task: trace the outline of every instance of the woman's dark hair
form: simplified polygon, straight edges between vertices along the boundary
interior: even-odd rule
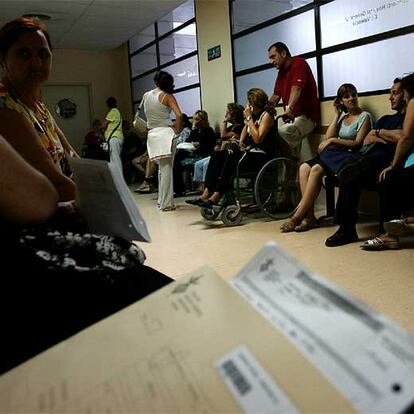
[[[183,124],[183,128],[187,127],[191,129],[192,125],[189,118],[187,114],[183,113],[182,114]]]
[[[155,74],[154,78],[154,82],[163,92],[172,94],[174,90],[174,80],[173,76],[169,73],[165,71],[160,71]]]
[[[409,94],[410,99],[414,97],[414,73],[412,73],[408,75],[403,77],[401,80],[401,84],[403,89]]]
[[[4,58],[6,56],[9,49],[17,40],[20,36],[26,33],[39,31],[43,33],[47,41],[49,47],[52,51],[52,47],[50,37],[44,25],[33,19],[22,17],[11,21],[5,24],[0,30],[0,56]]]
[[[270,115],[275,116],[276,112],[274,106],[269,102],[268,97],[268,96],[265,91],[259,88],[251,88],[247,93],[247,99],[250,104],[255,107],[261,110],[263,110],[269,113]]]
[[[243,124],[244,116],[244,110],[243,106],[236,103],[229,103],[227,106],[227,110],[230,112],[231,116],[234,121],[235,124]]]
[[[106,102],[107,106],[110,108],[116,108],[117,106],[117,102],[115,98],[113,97],[109,97]]]
[[[357,94],[357,90],[355,86],[353,84],[349,83],[344,83],[338,88],[336,100],[339,104],[343,112],[347,112],[347,108],[339,101],[347,94],[353,93]]]

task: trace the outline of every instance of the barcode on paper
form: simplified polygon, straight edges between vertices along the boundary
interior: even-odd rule
[[[298,410],[290,401],[284,393],[278,386],[272,377],[268,374],[246,346],[240,345],[234,350],[221,358],[215,365],[224,382],[234,397],[245,413],[250,414],[256,414],[260,412],[262,414],[297,414]]]
[[[221,365],[225,373],[230,379],[241,396],[245,394],[252,389],[251,385],[249,383],[241,373],[233,361],[231,359],[226,361]]]

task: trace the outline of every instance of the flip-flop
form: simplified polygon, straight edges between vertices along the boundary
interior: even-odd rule
[[[280,226],[280,229],[282,233],[293,232],[295,229],[299,224],[299,220],[293,216],[290,218]]]
[[[317,223],[316,219],[304,218],[299,225],[297,225],[294,229],[295,232],[304,232],[314,228],[318,227],[318,223]]]

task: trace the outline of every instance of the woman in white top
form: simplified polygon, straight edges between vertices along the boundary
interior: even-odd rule
[[[174,89],[174,80],[172,75],[164,71],[159,71],[154,77],[154,81],[156,88],[144,94],[142,102],[147,120],[148,134],[147,146],[150,159],[158,163],[158,206],[161,211],[169,211],[175,209],[173,194],[173,177],[172,172],[176,141],[175,138],[180,133],[183,128],[183,120],[182,113],[175,98],[172,94]],[[175,115],[175,126],[172,122],[170,116],[172,110]]]

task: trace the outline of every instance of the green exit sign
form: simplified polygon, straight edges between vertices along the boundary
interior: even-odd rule
[[[221,57],[221,46],[219,45],[216,46],[211,48],[207,50],[208,54],[208,61],[216,59]]]

